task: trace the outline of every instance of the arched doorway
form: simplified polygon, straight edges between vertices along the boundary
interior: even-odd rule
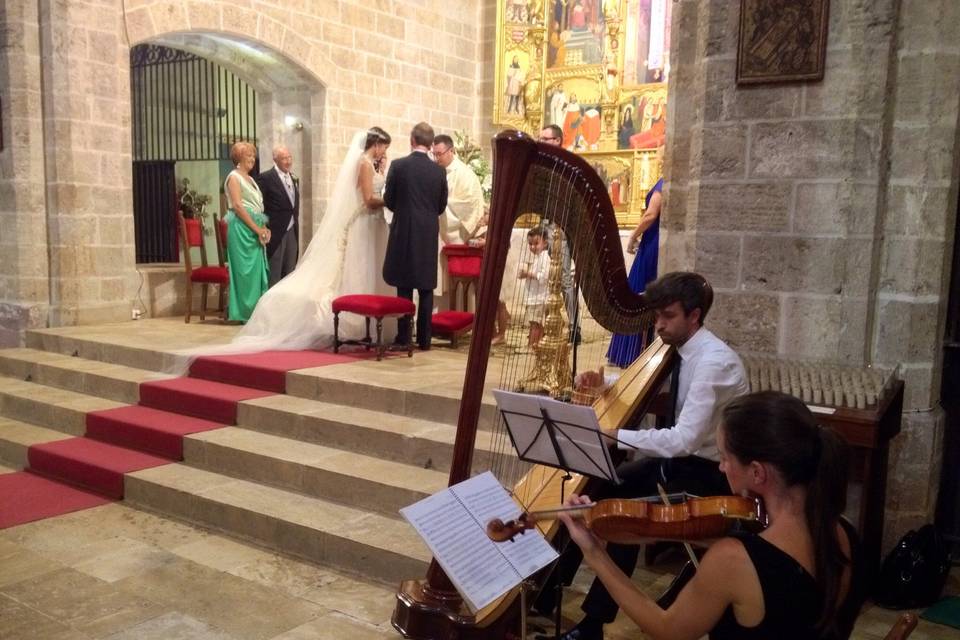
[[[321,208],[323,177],[315,170],[321,156],[320,135],[325,113],[325,86],[304,67],[262,43],[235,35],[203,32],[164,33],[131,47],[131,106],[132,152],[138,265],[176,262],[181,260],[175,239],[175,224],[167,223],[177,209],[176,195],[168,195],[168,205],[155,192],[158,187],[167,195],[173,182],[181,193],[185,187],[210,200],[206,212],[220,212],[223,179],[230,168],[227,152],[235,140],[250,140],[258,146],[259,164],[264,170],[272,166],[272,148],[282,143],[294,155],[294,173],[301,177],[301,247],[308,243]],[[180,307],[180,287],[164,287],[160,284],[179,274],[178,268],[147,269],[153,313]],[[168,63],[162,72],[156,69],[144,75],[139,65],[148,53],[154,58],[166,58]],[[216,256],[211,215],[208,221],[207,255]],[[152,100],[166,104],[144,104]],[[173,293],[174,299],[160,300]]]

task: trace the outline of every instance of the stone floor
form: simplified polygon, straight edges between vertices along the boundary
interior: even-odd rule
[[[388,585],[371,583],[290,558],[189,525],[115,503],[0,531],[0,638],[11,640],[202,640],[298,640],[399,638],[389,625],[395,590]],[[882,640],[897,614],[871,606],[861,617],[853,636],[854,640]],[[637,569],[636,581],[651,594],[658,594],[669,584],[671,563],[653,570]],[[565,598],[565,617],[572,622],[579,616],[578,604],[591,578],[583,571]],[[960,637],[959,631],[921,621],[911,640],[946,640]],[[608,630],[607,637],[614,640],[645,637],[622,615]],[[948,589],[960,592],[960,576],[955,573]]]
[[[397,638],[390,626],[394,586],[370,582],[278,554],[198,527],[116,503],[0,531],[0,639],[202,639]],[[63,337],[75,336],[100,345],[100,360],[112,361],[110,350],[122,345],[127,359],[134,348],[142,361],[124,363],[149,369],[160,368],[157,351],[227,341],[236,328],[215,323],[193,323],[187,329],[179,319],[159,319],[108,326],[64,328],[45,332]],[[392,377],[405,365],[416,365],[417,376],[410,376],[410,386],[452,389],[462,383],[462,355],[436,348],[409,361],[404,358],[371,368],[369,363],[345,366],[357,368],[356,375],[368,376],[372,369]],[[860,618],[853,639],[882,640],[898,614],[870,606]],[[668,562],[651,569],[639,568],[634,579],[645,591],[656,596],[666,588],[677,565]],[[571,622],[579,617],[578,605],[592,577],[583,571],[565,599],[564,616]],[[921,621],[911,640],[960,639],[960,631]],[[644,637],[623,616],[607,629],[611,640]],[[950,594],[960,593],[960,574],[955,570],[947,589]]]

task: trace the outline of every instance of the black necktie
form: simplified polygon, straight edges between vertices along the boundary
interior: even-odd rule
[[[679,396],[679,390],[680,372],[682,363],[682,359],[678,353],[676,359],[676,363],[671,374],[670,395],[670,400],[668,420],[668,426],[671,427],[675,425],[678,414],[677,408]]]

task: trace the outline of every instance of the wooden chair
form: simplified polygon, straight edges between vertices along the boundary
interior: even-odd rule
[[[901,614],[894,626],[886,636],[884,640],[906,640],[918,624],[918,618],[916,614],[910,612]]]
[[[458,300],[459,302],[458,289],[462,292],[462,311],[469,311],[469,292],[472,284],[475,293],[479,280],[483,254],[483,248],[460,244],[443,245],[442,252],[447,258],[447,269],[450,282],[449,303],[450,310],[455,311],[459,309]]]
[[[227,246],[227,237],[228,226],[225,218],[225,214],[221,213],[215,215],[215,225],[219,266],[226,266],[227,262],[227,256],[226,252]]]
[[[209,285],[219,285],[219,294],[220,310],[223,314],[225,309],[223,304],[225,289],[229,282],[229,274],[227,269],[224,265],[209,266],[203,236],[204,229],[202,219],[185,219],[180,211],[177,212],[181,243],[183,248],[186,282],[186,304],[185,323],[189,323],[192,315],[193,299],[193,283],[201,284],[202,299],[201,303],[200,316],[201,321],[205,320]],[[202,266],[194,268],[190,248],[199,247]],[[218,237],[218,253],[219,251],[219,235]]]

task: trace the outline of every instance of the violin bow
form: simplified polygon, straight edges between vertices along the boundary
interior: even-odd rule
[[[682,542],[695,569],[699,569],[699,562],[689,542]],[[660,483],[657,483],[657,489],[661,499],[666,506],[670,506],[670,501],[667,493]]]

